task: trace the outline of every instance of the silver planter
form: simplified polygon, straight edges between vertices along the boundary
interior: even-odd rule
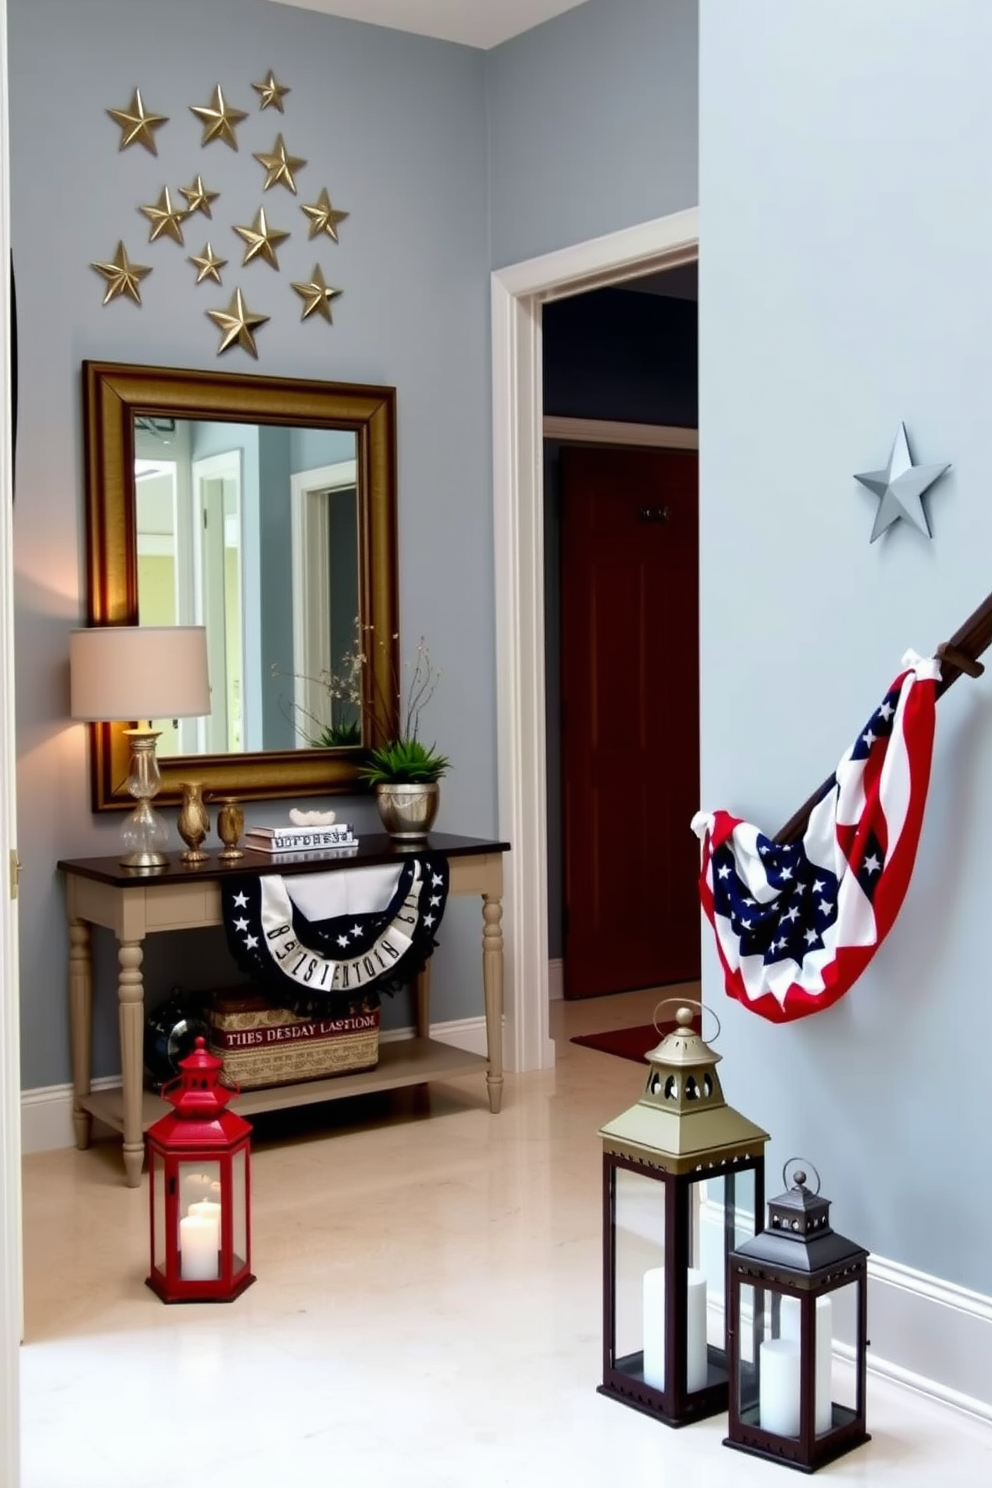
[[[386,833],[400,841],[420,840],[427,836],[436,817],[439,804],[439,783],[378,783],[375,788],[377,804]]]

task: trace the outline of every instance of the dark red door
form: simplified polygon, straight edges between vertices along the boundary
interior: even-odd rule
[[[561,451],[561,640],[563,891],[565,909],[564,996],[586,997],[698,978],[700,969],[699,844],[688,824],[698,807],[698,458],[696,452],[576,446]]]

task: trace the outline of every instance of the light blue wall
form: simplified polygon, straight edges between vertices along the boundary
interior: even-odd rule
[[[23,1085],[30,1088],[69,1080],[64,912],[57,858],[115,852],[121,818],[91,816],[85,729],[68,723],[67,635],[85,611],[80,363],[88,358],[395,385],[398,397],[400,605],[403,634],[427,637],[445,680],[431,704],[430,726],[456,765],[445,785],[440,828],[486,836],[496,825],[488,346],[489,313],[484,58],[476,51],[256,0],[8,0],[12,237],[17,276],[20,394],[15,533],[19,812],[22,842]],[[263,201],[257,151],[269,151],[279,130],[292,153],[306,157],[295,198],[279,185],[263,197],[271,220],[294,233],[279,251],[280,273],[260,261],[240,268],[241,245],[230,224],[250,222]],[[438,1018],[479,1012],[478,908],[451,915],[435,971]],[[148,223],[136,208],[199,173],[220,196],[212,216],[187,223],[186,245],[148,239]],[[153,936],[145,957],[150,995],[165,993],[172,979],[214,985],[232,968],[204,963],[194,939],[170,949]],[[218,334],[204,310],[226,304],[239,282],[251,307],[272,317],[258,332],[258,362],[237,348],[218,361]],[[148,108],[170,115],[153,157],[139,147],[118,152],[119,130],[103,111],[126,104],[137,84]],[[142,308],[122,298],[102,307],[102,282],[88,264],[111,256],[120,237],[134,260],[154,266],[142,285]],[[238,153],[219,142],[200,148],[200,127],[188,107],[208,101],[217,82],[249,116],[240,127]],[[101,945],[96,1074],[117,1069],[113,956]],[[309,278],[315,260],[344,292],[335,302],[333,327],[315,315],[304,323],[289,281]],[[313,201],[325,183],[334,203],[349,212],[338,242],[308,240],[299,201]],[[207,237],[229,262],[221,292],[196,280],[186,255],[200,252]],[[270,68],[291,88],[284,115],[259,111],[251,84]],[[360,828],[376,819],[372,803],[362,799],[348,812]],[[278,817],[279,803],[267,803],[256,819]]]
[[[295,744],[293,725],[279,701],[286,685],[271,673],[271,660],[277,658],[291,658],[293,654],[291,489],[287,475],[291,466],[291,430],[284,426],[261,426],[259,430],[260,540],[262,567],[260,631],[265,638],[266,652],[260,670],[262,697],[263,736],[266,748],[292,748]]]
[[[491,241],[494,269],[697,204],[697,0],[589,0],[584,4],[488,53],[486,73],[490,123]]]
[[[312,429],[294,429],[292,433],[291,456],[291,468],[294,473],[356,459],[356,440],[353,432],[342,430]]]
[[[776,830],[832,767],[895,674],[905,647],[930,651],[992,590],[992,467],[988,407],[992,375],[992,283],[987,256],[992,217],[987,143],[992,136],[992,7],[983,0],[833,0],[813,6],[789,0],[701,0],[700,365],[703,800]],[[724,1019],[725,1084],[732,1098],[773,1133],[772,1169],[798,1151],[818,1165],[838,1228],[886,1256],[983,1291],[989,1291],[987,1134],[992,1126],[992,1004],[987,987],[987,864],[992,817],[992,686],[960,680],[939,706],[934,775],[917,866],[901,916],[872,967],[835,1009],[788,1027],[774,1027],[725,1001],[707,936],[704,994]],[[954,463],[930,497],[933,541],[902,523],[869,546],[875,502],[851,474],[884,465],[900,420],[905,420],[916,461]]]

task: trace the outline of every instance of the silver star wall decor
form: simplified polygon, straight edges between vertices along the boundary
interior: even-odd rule
[[[933,536],[928,515],[921,498],[950,467],[950,463],[916,466],[912,462],[905,425],[900,423],[886,468],[858,474],[853,477],[880,499],[870,539],[871,543],[899,520],[907,520],[929,539]]]

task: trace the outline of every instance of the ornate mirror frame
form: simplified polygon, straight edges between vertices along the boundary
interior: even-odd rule
[[[87,532],[87,618],[90,625],[135,624],[138,620],[134,458],[135,417],[151,416],[353,430],[355,434],[358,482],[359,582],[361,620],[378,638],[363,676],[367,720],[371,720],[373,698],[379,705],[376,723],[366,723],[365,746],[382,743],[397,729],[395,683],[398,672],[398,624],[396,514],[396,421],[394,388],[87,361],[83,362]],[[235,796],[242,800],[330,794],[362,790],[357,773],[364,751],[353,747],[173,757],[160,760],[162,787],[156,799],[161,803],[178,803],[182,779],[202,779],[207,796]],[[129,750],[122,722],[90,724],[92,805],[94,812],[134,806],[123,785],[129,770]]]

